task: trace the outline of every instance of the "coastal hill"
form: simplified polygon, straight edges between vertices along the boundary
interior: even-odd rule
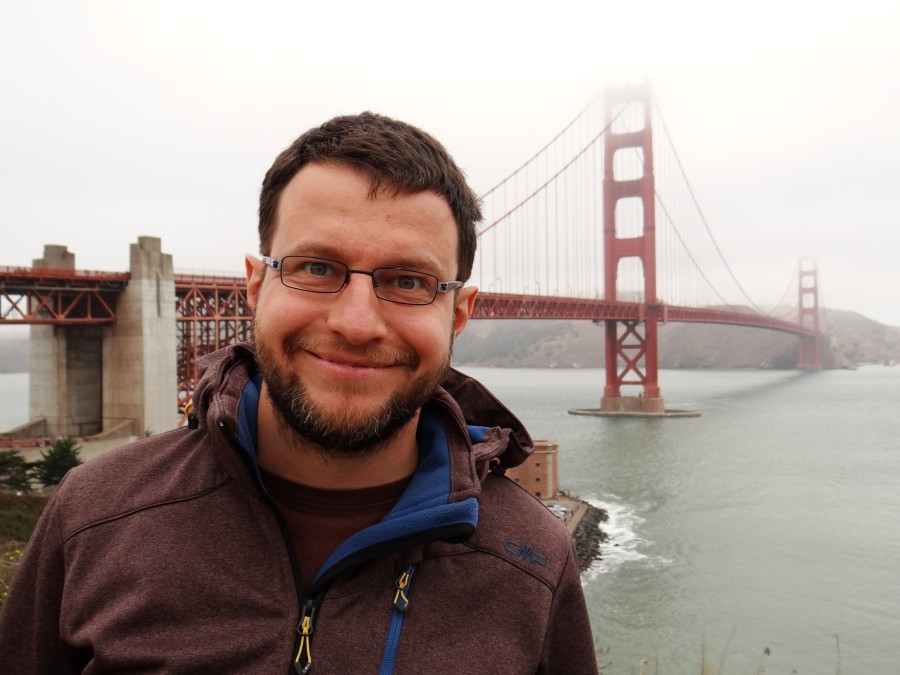
[[[586,321],[544,320],[475,320],[470,323],[454,345],[454,365],[513,367],[601,367],[603,363],[604,330],[602,326]],[[794,368],[797,361],[797,338],[780,332],[733,326],[684,323],[660,324],[660,368]],[[824,331],[830,336],[830,344],[823,351],[823,366],[830,368],[851,368],[864,363],[892,365],[900,362],[900,327],[886,326],[852,311],[825,310],[823,318]],[[0,330],[0,373],[28,372],[28,338],[20,334],[6,338]]]
[[[588,321],[538,320],[478,320],[471,322],[454,345],[454,365],[510,367],[603,367],[604,327]],[[661,324],[659,354],[660,368],[794,368],[797,362],[797,338],[788,334],[752,328],[724,325],[683,323]],[[827,368],[852,368],[865,363],[891,365],[900,363],[900,327],[886,326],[854,312],[839,310],[824,310],[823,326],[830,339],[823,347],[823,366]]]

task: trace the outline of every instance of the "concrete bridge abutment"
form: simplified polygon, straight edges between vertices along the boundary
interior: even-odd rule
[[[177,424],[177,412],[173,407],[174,394],[177,390],[176,353],[175,285],[171,254],[162,253],[160,238],[142,236],[130,248],[130,280],[115,303],[116,323],[101,325],[31,325],[29,365],[30,379],[29,407],[30,419],[45,419],[47,436],[75,435],[84,436],[117,432],[124,436],[136,436],[168,430]],[[63,246],[47,245],[42,259],[34,260],[34,267],[75,270],[75,256]]]

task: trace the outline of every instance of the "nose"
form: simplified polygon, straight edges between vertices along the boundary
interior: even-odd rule
[[[384,338],[387,334],[387,329],[382,316],[382,301],[375,296],[372,277],[364,274],[350,274],[344,289],[333,296],[335,300],[329,310],[326,325],[329,329],[341,335],[350,343],[356,345],[364,345],[370,341]]]

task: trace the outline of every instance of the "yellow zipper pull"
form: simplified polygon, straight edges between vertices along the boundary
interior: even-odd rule
[[[409,601],[407,591],[414,568],[412,565],[405,569],[395,581],[396,591],[393,604],[396,609],[401,613],[405,613],[408,609]]]
[[[297,654],[295,659],[294,666],[295,671],[300,675],[305,675],[311,671],[311,636],[313,632],[315,609],[315,601],[311,598],[306,600],[297,629],[300,636],[300,640]]]

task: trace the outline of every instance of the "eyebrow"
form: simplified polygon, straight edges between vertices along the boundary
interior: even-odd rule
[[[411,257],[400,252],[400,257],[392,257],[378,264],[377,268],[401,268],[431,273],[442,279],[443,273],[440,272],[440,267],[436,261],[429,257]],[[341,262],[346,262],[342,259],[342,254],[328,244],[300,243],[290,246],[282,257],[293,255],[305,255],[326,258]]]

